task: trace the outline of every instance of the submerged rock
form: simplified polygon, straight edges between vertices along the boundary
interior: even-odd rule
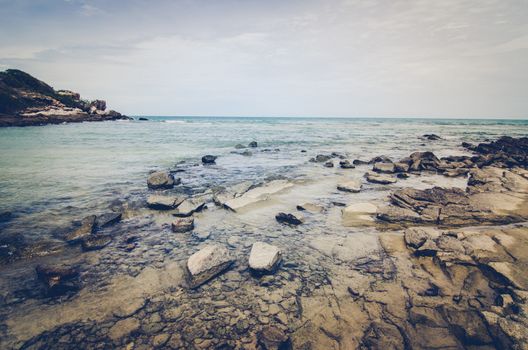
[[[340,167],[343,169],[353,169],[356,167],[348,160],[343,160],[339,162]]]
[[[352,180],[340,183],[337,185],[337,189],[341,191],[348,192],[356,193],[361,191],[362,185],[361,181],[356,179]]]
[[[37,278],[45,285],[47,294],[50,295],[59,295],[69,291],[78,289],[78,281],[75,280],[79,275],[78,268],[67,266],[49,266],[37,265],[36,270]]]
[[[238,144],[233,148],[238,149],[243,149],[247,147],[241,144]]]
[[[254,148],[258,147],[258,143],[255,141],[253,141],[249,143],[248,146],[248,147],[253,148]]]
[[[191,231],[194,229],[194,218],[190,217],[184,217],[186,218],[181,218],[174,221],[171,225],[172,231],[176,233],[182,233],[186,232]]]
[[[252,247],[249,259],[249,267],[253,270],[257,272],[268,272],[266,273],[274,272],[280,262],[282,258],[282,254],[281,250],[277,247],[263,242],[255,242]]]
[[[158,171],[149,175],[147,180],[147,184],[150,189],[166,189],[173,188],[175,185],[180,183],[180,179],[175,179],[173,175],[166,171]]]
[[[91,215],[83,219],[81,223],[81,227],[70,233],[65,237],[65,240],[70,243],[76,242],[84,238],[90,236],[94,232],[96,227],[95,225],[96,219],[96,215]]]
[[[334,167],[334,163],[332,161],[328,161],[324,163],[324,166],[328,168],[330,168]]]
[[[108,235],[92,235],[82,240],[82,247],[84,251],[88,251],[97,250],[101,249],[108,245],[112,240],[112,237]]]
[[[275,216],[276,220],[280,223],[291,225],[295,225],[294,226],[302,224],[303,222],[302,218],[300,218],[294,215],[293,214],[280,212]]]
[[[217,156],[211,155],[206,155],[201,158],[203,164],[215,164],[215,162],[217,158]]]
[[[226,270],[233,264],[234,260],[227,248],[223,246],[215,244],[206,246],[197,252],[190,256],[187,262],[187,269],[189,273],[189,286],[192,288],[196,288]]]
[[[99,229],[107,227],[115,224],[121,221],[122,215],[122,213],[118,212],[111,212],[100,215],[98,215],[95,221],[95,225],[97,229]]]
[[[183,202],[184,198],[175,196],[157,195],[149,195],[147,199],[147,204],[149,208],[159,210],[168,210],[173,209]]]

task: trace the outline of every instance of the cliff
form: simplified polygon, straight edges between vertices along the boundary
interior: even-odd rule
[[[55,90],[47,84],[20,70],[9,69],[0,73],[0,127],[13,126],[27,126],[51,124],[57,124],[67,122],[100,121],[123,119],[131,119],[113,110],[107,110],[105,101],[101,100],[89,101],[81,99],[80,94],[67,90]]]

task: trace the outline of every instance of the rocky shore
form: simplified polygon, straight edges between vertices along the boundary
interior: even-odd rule
[[[183,166],[147,173],[142,201],[114,206],[106,212],[87,215],[67,229],[62,238],[67,249],[53,259],[36,259],[31,267],[23,260],[11,262],[13,269],[6,269],[0,291],[0,347],[5,348],[40,349],[44,348],[211,349],[528,349],[528,138],[504,137],[477,145],[463,144],[472,154],[440,157],[429,151],[414,152],[401,160],[382,155],[366,161],[339,152],[306,155],[306,164],[316,176],[266,179],[260,182],[246,181],[192,191],[191,185],[194,177],[216,172],[222,157],[204,155],[201,165]],[[252,154],[269,151],[251,141]],[[440,135],[428,134],[422,138],[433,143],[442,139]],[[17,279],[24,285],[13,290],[8,286]],[[377,193],[366,201],[363,193]]]
[[[79,94],[68,90],[55,90],[50,86],[43,82],[20,70],[9,69],[0,73],[0,127],[17,126],[29,126],[91,121],[125,120],[132,119],[113,110],[108,110],[104,100],[98,100],[90,101],[82,100]]]

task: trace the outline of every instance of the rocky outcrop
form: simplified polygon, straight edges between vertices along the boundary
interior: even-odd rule
[[[20,70],[9,69],[0,73],[0,127],[13,126],[29,126],[51,124],[57,124],[67,122],[102,121],[124,119],[129,120],[130,118],[112,110],[107,110],[105,101],[97,100],[90,102],[81,99],[79,94],[68,90],[61,90],[57,91],[45,83]]]
[[[277,267],[282,259],[282,254],[281,250],[277,247],[263,242],[255,242],[252,246],[249,259],[249,267],[254,271],[260,273],[269,273],[274,272]]]
[[[189,275],[189,286],[192,288],[196,288],[213,278],[227,269],[233,264],[234,260],[227,248],[223,246],[215,244],[206,246],[197,252],[190,256],[187,262],[187,268]]]
[[[481,143],[475,147],[470,149],[481,155],[472,160],[480,167],[493,165],[494,166],[511,168],[515,166],[524,167],[524,168],[528,167],[528,137],[516,138],[505,136],[489,143]]]

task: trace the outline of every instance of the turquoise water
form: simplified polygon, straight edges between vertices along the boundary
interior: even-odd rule
[[[335,151],[347,153],[350,158],[368,159],[382,153],[396,158],[405,156],[416,150],[432,150],[441,155],[453,154],[453,149],[465,152],[459,145],[462,141],[478,142],[504,135],[517,136],[528,136],[528,120],[449,120],[427,119],[356,119],[192,117],[148,117],[150,121],[88,123],[0,129],[0,212],[13,212],[13,218],[0,226],[3,233],[20,233],[32,238],[45,235],[53,237],[58,228],[89,214],[101,210],[117,200],[131,200],[144,198],[146,187],[145,179],[150,170],[174,168],[179,161],[188,165],[199,164],[201,156],[207,154],[218,155],[217,166],[209,169],[197,165],[196,172],[182,174],[185,192],[198,192],[214,185],[220,185],[241,180],[259,180],[268,176],[281,175],[290,176],[298,174],[302,166],[309,166],[308,159],[318,153]],[[237,143],[246,144],[255,139],[260,146],[250,158],[231,153]],[[425,133],[434,133],[442,136],[445,140],[430,142],[418,138]]]

